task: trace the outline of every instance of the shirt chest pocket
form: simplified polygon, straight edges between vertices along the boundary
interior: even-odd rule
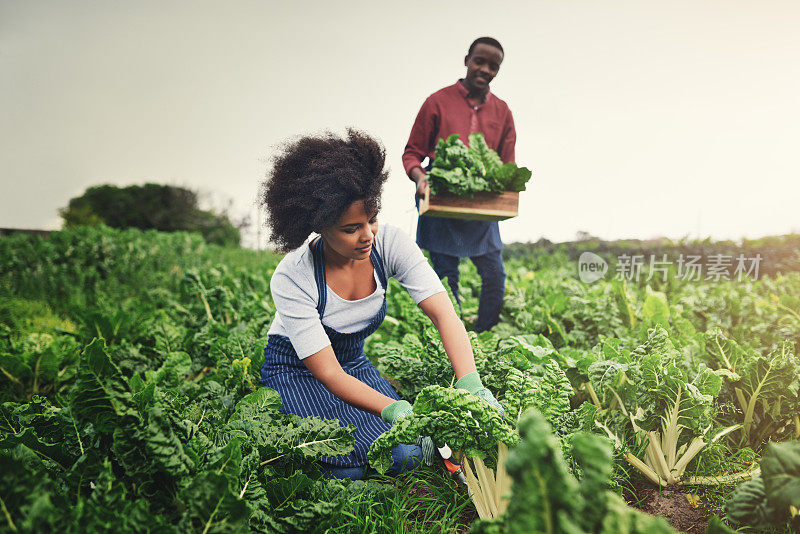
[[[501,134],[501,130],[502,124],[498,121],[489,120],[483,123],[483,131],[485,138],[487,142],[490,146],[494,146],[499,140]]]
[[[494,131],[499,131],[501,127],[501,123],[498,121],[493,120],[489,120],[484,123],[485,127],[489,130]]]

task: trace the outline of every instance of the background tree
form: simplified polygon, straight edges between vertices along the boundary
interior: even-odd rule
[[[198,204],[198,196],[196,192],[180,187],[150,183],[141,186],[135,185],[121,188],[113,185],[101,185],[88,188],[82,195],[71,199],[68,206],[58,211],[66,227],[103,224],[116,228],[126,228],[153,229],[161,231],[188,231],[199,232],[207,242],[221,245],[238,246],[240,242],[240,231],[230,220],[227,215],[199,209]]]

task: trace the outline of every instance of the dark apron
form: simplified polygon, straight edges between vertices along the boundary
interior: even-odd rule
[[[367,464],[367,451],[376,438],[392,426],[379,417],[349,405],[328,391],[323,384],[316,379],[297,356],[288,337],[270,334],[265,352],[265,361],[261,370],[261,383],[275,390],[280,394],[284,413],[291,413],[304,417],[315,416],[330,420],[337,419],[342,427],[351,424],[356,426],[354,451],[348,455],[332,457],[322,456],[320,461],[337,466],[363,466]],[[386,315],[386,295],[379,312],[363,330],[348,334],[341,333],[323,325],[337,359],[345,372],[393,399],[400,398],[387,380],[381,377],[378,371],[367,358],[363,350],[365,339],[379,327]],[[319,239],[313,249],[314,272],[319,298],[317,309],[321,321],[326,307],[327,293],[323,240]],[[387,287],[387,279],[381,258],[373,245],[370,258],[384,291]]]

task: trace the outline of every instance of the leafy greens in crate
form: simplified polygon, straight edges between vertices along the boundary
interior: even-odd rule
[[[458,196],[472,198],[476,192],[490,192],[501,193],[505,191],[523,192],[532,175],[530,170],[510,162],[504,164],[496,152],[488,147],[482,133],[471,133],[469,137],[469,146],[465,145],[459,138],[458,134],[454,134],[445,139],[440,139],[435,151],[435,158],[428,176],[432,194],[449,193]]]

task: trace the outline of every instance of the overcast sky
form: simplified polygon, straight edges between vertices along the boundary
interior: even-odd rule
[[[127,185],[152,181],[200,189],[208,207],[225,207],[256,222],[255,197],[275,145],[292,136],[353,125],[383,140],[392,174],[384,193],[382,221],[412,231],[416,221],[412,184],[402,171],[401,154],[417,110],[428,95],[464,75],[463,57],[471,40],[485,34],[499,39],[507,55],[491,90],[510,105],[517,125],[517,162],[532,169],[535,176],[520,201],[520,217],[500,224],[504,241],[569,240],[581,229],[604,238],[708,236],[738,239],[800,230],[800,1],[617,0],[498,2],[330,2],[70,1],[0,0],[0,227],[59,228],[58,209],[89,186],[104,183]]]

